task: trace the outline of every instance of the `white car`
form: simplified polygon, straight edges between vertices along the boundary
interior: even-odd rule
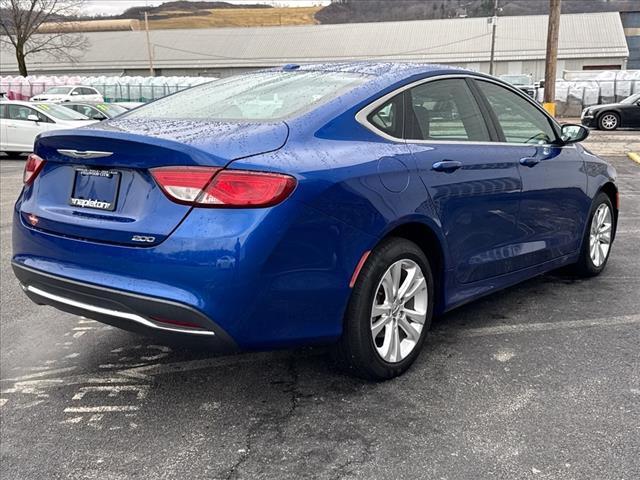
[[[104,98],[95,88],[86,86],[56,86],[48,89],[44,92],[31,97],[30,101],[34,102],[38,102],[42,101],[47,102],[87,101],[104,102]]]
[[[92,124],[98,121],[92,120],[81,114],[70,109],[54,104],[36,104],[20,101],[0,101],[0,151],[13,155],[24,152],[32,152],[36,136],[43,131],[75,128]]]

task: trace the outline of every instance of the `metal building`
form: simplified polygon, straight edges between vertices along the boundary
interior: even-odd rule
[[[487,72],[489,68],[491,29],[486,17],[457,19],[347,24],[272,27],[156,30],[150,32],[156,75],[209,75],[222,77],[241,71],[290,63],[360,60],[416,61],[449,64]],[[626,69],[629,52],[619,12],[561,15],[558,71],[609,68]],[[91,46],[78,59],[77,63],[61,62],[48,57],[35,55],[27,59],[31,74],[106,74],[147,75],[149,70],[148,53],[144,30],[86,33]],[[531,74],[536,80],[543,78],[547,25],[547,16],[499,17],[496,44],[496,74],[517,73]],[[3,41],[0,52],[2,59],[0,71],[4,75],[18,73],[12,52]]]

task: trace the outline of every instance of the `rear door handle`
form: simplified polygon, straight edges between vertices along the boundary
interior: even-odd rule
[[[452,172],[462,167],[462,162],[449,160],[445,160],[443,161],[437,162],[432,165],[432,169],[436,171],[447,172]]]
[[[520,158],[519,163],[524,166],[531,167],[532,167],[536,165],[540,162],[540,159],[530,157]]]

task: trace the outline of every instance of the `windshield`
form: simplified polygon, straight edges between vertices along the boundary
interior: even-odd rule
[[[44,92],[44,94],[69,94],[70,92],[74,87],[52,87]]]
[[[364,81],[365,77],[356,74],[336,72],[260,72],[211,82],[183,91],[141,107],[127,114],[126,118],[181,119],[237,120],[272,120],[286,117],[332,98],[347,88],[352,88]]]
[[[504,75],[500,77],[500,78],[505,81],[514,85],[529,85],[531,84],[531,80],[529,76],[525,75]]]
[[[640,100],[640,93],[638,93],[628,97],[621,101],[622,104],[632,104],[639,100]]]
[[[88,117],[68,108],[53,104],[38,103],[34,105],[36,105],[40,110],[57,119],[64,120],[88,120]]]
[[[114,117],[128,111],[127,109],[121,106],[111,104],[102,103],[98,104],[95,104],[95,108],[103,112],[110,117]]]

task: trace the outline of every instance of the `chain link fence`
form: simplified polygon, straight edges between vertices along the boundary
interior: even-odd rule
[[[613,103],[617,103],[629,96],[640,92],[640,70],[629,70],[625,71],[610,71],[594,72],[590,71],[566,72],[562,80],[556,82],[556,112],[559,117],[579,117],[583,109],[595,105]],[[542,98],[541,91],[537,95]]]
[[[101,93],[107,102],[148,102],[196,85],[214,80],[209,77],[107,77],[32,76],[28,77],[0,77],[0,91],[6,93],[9,99],[20,100],[27,100],[53,86],[72,85],[82,85],[94,87]],[[579,117],[584,108],[599,104],[618,102],[631,95],[640,92],[640,70],[596,72],[595,71],[565,72],[564,78],[556,82],[556,112],[559,117]],[[535,97],[538,101],[542,101],[543,89],[538,87]]]

